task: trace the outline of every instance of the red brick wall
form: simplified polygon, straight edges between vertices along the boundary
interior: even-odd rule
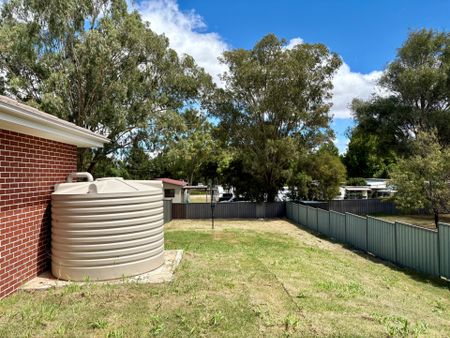
[[[76,146],[70,145],[0,129],[0,192],[1,196],[0,207],[0,298],[10,294],[26,281],[49,268],[50,256],[50,205],[51,193],[55,183],[64,182],[69,172],[76,171]]]

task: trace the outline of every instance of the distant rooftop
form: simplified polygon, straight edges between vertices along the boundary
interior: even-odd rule
[[[371,190],[371,188],[367,186],[344,186],[344,188],[348,191],[367,191]]]
[[[157,178],[156,180],[162,181],[164,183],[180,186],[182,186],[183,187],[187,185],[187,182],[183,181],[184,180],[179,180],[168,178]]]

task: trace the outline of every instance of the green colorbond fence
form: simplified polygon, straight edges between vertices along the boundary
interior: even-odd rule
[[[366,251],[367,247],[367,219],[364,217],[346,213],[346,242],[357,248],[361,250]]]
[[[385,221],[375,218],[371,217],[367,217],[368,235],[368,246],[367,251],[370,252],[379,257],[392,262],[397,262],[396,251],[396,236],[395,223]]]
[[[303,224],[307,224],[307,206],[301,205],[303,204],[298,204],[299,208],[299,223]]]
[[[440,224],[439,229],[439,238],[440,260],[440,271],[441,275],[450,278],[450,225],[446,224]]]
[[[289,219],[293,219],[293,203],[287,203],[286,206],[286,217]]]
[[[293,208],[292,210],[293,216],[292,221],[293,219],[296,223],[300,223],[303,221],[299,219],[299,210],[301,206],[302,205],[297,204],[293,204]]]
[[[330,215],[330,236],[341,242],[345,242],[346,240],[346,233],[345,229],[346,219],[345,214],[333,211],[329,211]]]
[[[429,275],[440,276],[450,279],[450,224],[440,224],[438,231],[428,229],[408,224],[387,222],[373,217],[364,217],[346,213],[342,213],[304,206],[293,202],[287,202],[286,209],[288,218],[296,223],[333,238],[340,242],[349,244],[356,248],[397,264]]]
[[[318,230],[317,223],[317,212],[318,208],[309,207],[308,205],[307,210],[307,221],[308,227],[316,231]]]
[[[330,214],[328,211],[321,209],[317,209],[317,231],[324,234],[328,236],[330,236]]]
[[[164,225],[172,220],[172,200],[170,199],[164,199],[163,202],[163,213]]]
[[[439,264],[438,241],[438,233],[431,230],[396,222],[397,252],[397,263],[404,266],[432,275],[439,275]]]

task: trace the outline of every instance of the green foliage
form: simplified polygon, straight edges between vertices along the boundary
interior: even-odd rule
[[[153,32],[136,11],[129,12],[125,0],[78,0],[54,1],[10,0],[3,7],[0,24],[0,92],[110,138],[111,142],[102,149],[81,151],[79,155],[79,169],[93,171],[100,160],[132,146],[135,135],[146,134],[147,149],[155,148],[171,136],[179,124],[179,112],[188,105],[195,103],[212,87],[210,76],[196,66],[192,58],[188,56],[178,57],[175,51],[170,49],[166,38]]]
[[[250,200],[264,200],[264,194],[258,185],[262,184],[261,180],[257,177],[253,175],[247,170],[244,163],[242,159],[234,158],[223,171],[222,176],[222,180],[227,187],[234,187],[236,195],[241,195]]]
[[[418,132],[436,130],[440,143],[444,145],[450,145],[450,33],[430,30],[418,30],[410,33],[409,37],[398,51],[396,59],[389,64],[380,83],[390,95],[386,97],[375,96],[369,101],[354,100],[352,107],[358,124],[357,128],[364,136],[371,135],[376,135],[379,139],[369,141],[377,143],[375,145],[369,144],[367,150],[372,154],[371,148],[375,146],[378,151],[374,154],[386,154],[389,159],[391,150],[399,154],[408,154],[410,150],[410,143]],[[348,158],[349,172],[353,172],[356,165],[354,157],[358,157],[361,152],[357,150]],[[357,162],[363,163],[365,159],[363,154]]]
[[[361,177],[352,177],[348,179],[347,178],[346,185],[351,186],[363,186],[367,185],[367,183],[365,179]]]
[[[127,178],[129,178],[141,180],[150,179],[150,159],[147,153],[143,148],[138,139],[135,139],[132,147],[129,153],[124,162],[126,163],[125,167],[127,174]]]
[[[428,133],[422,132],[417,135],[416,141],[412,142],[412,155],[399,160],[391,174],[391,182],[396,188],[397,192],[394,196],[395,201],[398,206],[406,211],[410,211],[416,209],[425,209],[435,215],[435,224],[438,225],[439,213],[448,212],[450,208],[450,149],[439,144],[438,139],[435,133]]]
[[[324,145],[315,153],[301,156],[298,161],[292,177],[288,181],[291,193],[290,198],[296,200],[300,199],[317,200],[327,200],[332,199],[338,195],[340,184],[345,181],[346,173],[345,167],[336,153],[333,148],[328,145]]]
[[[246,188],[248,194],[254,195],[256,199],[272,201],[279,190],[290,176],[297,154],[301,151],[309,151],[332,137],[328,126],[330,119],[328,112],[332,86],[331,79],[341,62],[337,55],[330,53],[323,44],[300,44],[291,49],[286,49],[286,42],[271,34],[264,37],[250,50],[237,49],[225,52],[222,61],[230,69],[223,76],[227,88],[217,91],[209,106],[211,113],[219,119],[220,135],[226,145],[234,148],[236,155],[235,169],[242,165],[242,176],[251,178],[253,185]]]
[[[374,314],[373,316],[376,321],[385,326],[386,332],[390,337],[417,337],[422,336],[427,332],[428,326],[426,322],[420,321],[416,323],[412,323],[405,318],[398,316],[388,316],[380,314]]]
[[[321,153],[328,153],[334,156],[339,157],[339,150],[333,142],[327,142],[323,144],[322,144],[318,151]]]
[[[113,158],[109,157],[102,157],[97,161],[95,166],[91,172],[94,177],[117,177],[130,178],[130,176],[123,161],[118,161]]]
[[[166,159],[173,164],[174,168],[177,173],[176,176],[185,178],[188,182],[192,183],[199,178],[199,174],[203,164],[210,159],[214,151],[215,143],[212,134],[212,126],[203,115],[198,115],[196,111],[188,111],[183,114],[186,127],[177,136],[177,140],[169,146],[169,148],[165,153]]]
[[[347,169],[347,173],[349,177],[379,177],[384,178],[388,177],[389,168],[396,162],[396,153],[392,150],[390,146],[386,146],[379,136],[362,131],[358,126],[351,132],[351,136],[347,151],[343,157],[343,161]]]
[[[224,153],[219,144],[214,137],[214,128],[204,115],[195,110],[187,110],[180,115],[182,122],[182,126],[172,141],[168,142],[168,145],[160,155],[158,161],[163,164],[165,169],[170,176],[183,179],[193,184],[199,182],[203,177],[209,178],[214,177],[219,169]]]

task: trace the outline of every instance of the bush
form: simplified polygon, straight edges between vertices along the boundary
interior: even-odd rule
[[[354,177],[347,179],[346,185],[347,184],[349,186],[363,186],[367,185],[367,183],[365,179],[361,177]]]

